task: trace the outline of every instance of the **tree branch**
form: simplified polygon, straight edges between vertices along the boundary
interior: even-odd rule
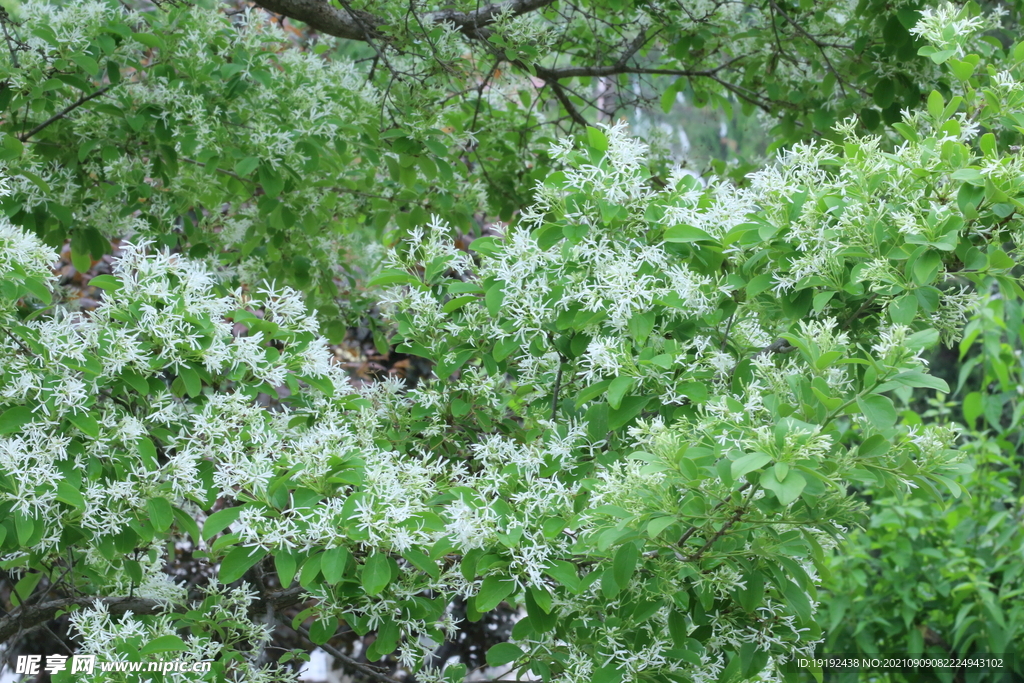
[[[832,72],[836,79],[844,96],[847,95],[843,79],[833,65],[823,46],[816,40],[801,26],[795,21],[773,0],[768,0],[771,7],[777,12],[799,33],[812,43],[818,49],[824,60],[828,69]]]
[[[386,22],[379,16],[360,10],[349,11],[337,9],[324,0],[256,0],[258,5],[269,11],[301,21],[318,31],[334,36],[351,40],[366,41],[382,37],[378,28]],[[480,39],[486,38],[489,33],[484,30],[496,20],[498,16],[507,11],[514,17],[531,12],[551,4],[555,0],[509,0],[505,2],[492,4],[470,12],[460,12],[453,10],[442,10],[422,15],[423,24],[449,23],[469,38]]]
[[[119,616],[129,611],[138,615],[149,615],[167,612],[185,612],[189,608],[184,605],[171,605],[165,601],[144,598],[122,596],[118,597],[94,597],[64,598],[29,606],[25,606],[19,611],[0,620],[0,643],[5,642],[20,631],[39,625],[53,619],[58,611],[104,604],[112,615]],[[265,600],[278,611],[288,606],[298,603],[305,592],[300,586],[269,594]]]
[[[562,85],[558,83],[557,78],[546,78],[538,73],[538,77],[544,78],[545,82],[550,86],[555,96],[565,109],[574,122],[583,126],[588,126],[589,122],[585,119],[575,106],[569,99]]]
[[[390,677],[366,665],[359,662],[326,643],[323,643],[316,646],[341,661],[345,665],[352,668],[366,676],[382,683],[400,683],[395,679]],[[298,633],[315,645],[311,639],[310,633],[305,627],[299,626],[296,630]]]
[[[75,102],[26,133],[19,137],[20,142],[25,142],[34,135],[58,120],[64,117],[69,113],[80,106],[93,99],[102,95],[115,85],[109,84],[87,96],[84,96]]]

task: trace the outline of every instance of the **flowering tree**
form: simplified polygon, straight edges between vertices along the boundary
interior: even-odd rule
[[[228,12],[185,7],[136,12],[103,0],[58,3],[30,0],[0,15],[6,49],[0,50],[0,131],[4,132],[0,155],[12,189],[2,208],[10,220],[57,248],[68,238],[78,271],[110,252],[109,238],[148,239],[234,273],[239,282],[255,285],[265,277],[302,291],[331,339],[338,340],[374,303],[362,289],[381,249],[438,213],[462,233],[479,234],[479,221],[510,217],[532,201],[533,187],[560,165],[546,154],[551,139],[597,121],[608,121],[652,99],[668,107],[681,92],[697,103],[759,111],[773,122],[778,142],[827,133],[835,122],[856,111],[869,130],[898,119],[901,107],[919,108],[925,92],[949,87],[948,74],[918,50],[926,41],[911,30],[920,12],[873,1],[852,11],[845,3],[698,3],[683,9],[656,3],[555,6],[545,1],[438,7],[420,3],[372,3],[362,8],[280,0],[262,5],[306,23],[268,22],[263,11],[244,7]],[[994,15],[970,18],[972,30],[998,26]],[[669,175],[660,159],[651,159],[654,172],[664,183]],[[982,54],[994,47],[975,36],[970,49]]]
[[[1005,51],[975,37],[985,22],[948,6],[925,14],[913,28],[948,86],[882,136],[865,135],[852,118],[835,127],[835,141],[796,144],[740,187],[679,172],[653,179],[643,145],[617,123],[551,144],[546,157],[563,169],[536,186],[534,199],[502,236],[473,240],[471,253],[457,247],[443,217],[412,225],[371,280],[400,349],[433,362],[433,378],[410,390],[392,380],[355,388],[330,357],[315,314],[295,289],[274,284],[240,288],[218,264],[228,223],[199,210],[207,187],[196,169],[226,184],[215,192],[248,192],[245,177],[256,174],[263,190],[255,204],[227,202],[223,214],[250,211],[272,229],[294,199],[272,161],[245,154],[260,136],[208,140],[213,156],[169,167],[181,152],[173,138],[137,158],[152,166],[129,184],[109,175],[92,187],[73,180],[107,173],[132,152],[130,135],[90,166],[91,148],[74,164],[31,170],[18,137],[5,135],[16,199],[0,225],[0,562],[14,576],[11,611],[0,619],[0,642],[69,612],[77,649],[108,661],[174,656],[213,661],[207,680],[280,680],[295,674],[271,661],[265,648],[286,607],[304,605],[289,625],[314,643],[325,644],[342,629],[375,636],[366,658],[391,656],[418,680],[460,681],[467,667],[434,656],[457,631],[456,603],[473,622],[505,603],[524,609],[507,640],[488,649],[485,661],[560,682],[798,680],[795,657],[812,654],[824,635],[815,615],[830,554],[866,505],[851,484],[903,501],[914,489],[961,496],[957,477],[970,471],[953,424],[915,419],[895,407],[916,392],[951,392],[922,360],[926,349],[959,340],[984,291],[1018,302],[1023,163],[1017,149],[1024,47]],[[155,221],[126,243],[111,275],[92,278],[105,292],[103,304],[88,314],[54,303],[51,249],[25,226],[47,235],[54,187],[76,188],[63,206],[134,200],[121,220]],[[166,87],[163,112],[143,119],[142,127],[222,116],[252,133],[288,110],[250,108],[273,98],[240,78],[262,39],[197,11],[182,39],[182,61],[209,41],[236,56],[224,98],[259,97],[235,109],[180,95],[189,80],[143,60],[155,35],[132,30],[104,54],[133,53],[148,97]],[[206,250],[178,254],[145,238],[182,207],[210,224]],[[165,570],[180,547],[212,566],[211,581],[183,584]],[[153,178],[164,171],[169,203],[148,219],[134,208]],[[278,151],[296,165],[314,157],[289,141]],[[319,84],[321,65],[281,61]],[[41,175],[55,168],[67,178],[59,187]],[[11,51],[26,62],[49,48]],[[59,121],[72,134],[90,118]],[[380,681],[386,675],[349,661]],[[365,103],[354,98],[349,121]]]

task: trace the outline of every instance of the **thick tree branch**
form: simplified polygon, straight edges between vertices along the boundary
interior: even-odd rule
[[[257,4],[271,12],[301,21],[318,31],[341,38],[364,41],[380,38],[379,27],[385,22],[382,18],[361,10],[351,12],[333,7],[325,0],[257,0]],[[531,12],[549,5],[554,0],[509,0],[505,2],[492,4],[470,12],[460,12],[452,10],[442,10],[425,14],[421,18],[424,24],[449,23],[458,31],[471,38],[487,38],[486,28],[507,10],[513,17]]]
[[[533,12],[550,4],[555,0],[510,0],[507,2],[495,3],[471,12],[457,12],[450,10],[444,10],[428,14],[429,20],[436,23],[441,22],[453,23],[458,30],[471,38],[483,38],[487,35],[480,31],[496,21],[497,17],[506,11],[510,12],[513,17]]]
[[[96,597],[64,598],[24,607],[20,610],[0,620],[0,643],[5,642],[20,631],[28,629],[53,619],[58,611],[101,604],[105,604],[110,614],[119,616],[129,611],[137,615],[149,615],[167,612],[187,612],[187,607],[183,605],[170,605],[166,602],[151,599],[121,596],[123,597]],[[277,611],[300,602],[305,591],[300,587],[275,592],[267,595],[267,601]]]

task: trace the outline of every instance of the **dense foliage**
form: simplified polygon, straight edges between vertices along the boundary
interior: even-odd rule
[[[136,14],[98,1],[24,5],[17,21],[5,16],[0,132],[7,179],[0,231],[0,563],[13,579],[0,642],[67,614],[76,648],[105,660],[213,659],[207,680],[287,680],[295,675],[268,647],[275,632],[288,626],[318,645],[347,630],[376,636],[362,657],[392,660],[418,680],[464,680],[467,664],[435,656],[461,627],[507,606],[523,608],[508,638],[488,649],[485,662],[556,681],[796,681],[804,676],[793,660],[820,652],[1011,653],[1024,636],[1020,563],[1021,284],[1024,50],[981,34],[998,22],[975,7],[876,12],[874,7],[785,6],[583,7],[520,3],[471,11],[389,6],[293,11],[317,29],[368,43],[371,78],[252,13],[176,8]],[[827,140],[791,143],[776,161],[736,183],[669,169],[620,123],[591,126],[567,89],[578,78],[679,72],[685,61],[692,93],[729,107],[729,94],[781,116],[780,141],[804,124],[831,128]],[[377,303],[377,345],[430,361],[433,375],[411,388],[394,379],[356,386],[327,348]],[[91,278],[104,300],[86,312],[66,303],[50,269],[66,239],[79,272],[109,250],[111,237],[122,239],[112,273]],[[958,343],[965,362],[954,379],[928,367],[929,354]],[[500,233],[465,240],[479,217],[516,216]],[[597,71],[627,24],[635,31],[607,73]],[[892,127],[883,129],[854,84],[872,91]],[[496,86],[500,63],[538,78]],[[563,113],[578,125],[576,136],[546,137]],[[544,62],[581,44],[578,68]],[[210,569],[174,577],[182,553]],[[912,77],[894,77],[894,62],[913,63]],[[673,30],[685,37],[669,52],[661,41]],[[476,49],[497,60],[481,72]],[[388,679],[346,657],[365,676]]]

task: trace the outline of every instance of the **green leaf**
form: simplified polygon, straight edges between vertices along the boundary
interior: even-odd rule
[[[624,587],[628,586],[630,580],[636,568],[639,557],[639,551],[634,543],[625,543],[618,550],[615,555],[613,562],[614,576],[616,581],[620,586]]]
[[[918,54],[923,56],[927,56],[936,64],[940,64],[946,61],[955,55],[956,51],[952,49],[937,51],[932,46],[926,46],[919,49]]]
[[[658,536],[667,528],[678,521],[677,517],[668,516],[653,518],[647,525],[646,530],[649,537],[653,539]]]
[[[471,241],[470,248],[474,251],[485,256],[493,257],[500,252],[504,245],[492,236],[484,236]]]
[[[953,497],[958,499],[962,495],[963,489],[953,480],[941,475],[934,474],[930,476],[944,485],[949,490]]]
[[[940,117],[945,106],[944,100],[941,94],[937,91],[933,90],[930,94],[927,101],[927,109],[930,116],[934,119],[938,120]]]
[[[897,417],[896,411],[892,401],[887,397],[875,394],[864,397],[858,397],[857,403],[861,411],[872,425],[878,429],[883,430],[889,429],[895,424]]]
[[[782,505],[788,505],[797,499],[806,486],[806,480],[800,472],[790,471],[782,483],[776,478],[775,468],[763,471],[760,478],[760,485],[773,493]]]
[[[415,549],[411,549],[403,553],[403,557],[416,567],[430,576],[435,579],[439,578],[440,572],[436,562],[423,552]]]
[[[325,551],[321,560],[321,571],[326,581],[331,584],[335,584],[341,581],[344,577],[345,568],[350,554],[346,548],[339,546]]]
[[[496,575],[492,575],[485,578],[476,597],[476,604],[477,608],[482,614],[491,611],[506,598],[510,595],[515,587],[515,583],[510,579],[506,579]]]
[[[634,314],[629,320],[628,327],[631,335],[641,344],[645,343],[649,336],[653,330],[656,320],[656,315],[654,311],[645,311],[647,312]]]
[[[605,393],[613,380],[603,380],[581,390],[576,400],[576,407],[578,408],[598,396]]]
[[[164,41],[157,35],[149,33],[133,33],[132,38],[147,47],[156,49],[160,49],[164,47]]]
[[[187,366],[180,366],[179,371],[179,375],[184,383],[187,392],[190,397],[195,398],[199,397],[202,393],[202,382],[198,372]]]
[[[975,69],[975,65],[968,62],[955,59],[949,59],[949,65],[950,69],[959,80],[966,81],[970,79],[973,74]]]
[[[983,413],[983,401],[981,393],[975,391],[970,393],[965,397],[962,408],[967,427],[971,429],[975,428],[976,421]]]
[[[609,384],[607,397],[609,406],[613,409],[619,409],[624,396],[632,387],[634,382],[634,378],[627,376],[618,376]]]
[[[40,572],[28,573],[15,584],[10,596],[11,603],[16,607],[29,598],[44,575]]]
[[[223,559],[218,573],[218,577],[221,583],[228,584],[240,579],[246,572],[267,554],[267,550],[261,548],[235,547]]]
[[[890,319],[895,323],[909,326],[913,322],[918,310],[918,302],[917,297],[911,294],[907,294],[891,302],[887,309]]]
[[[615,431],[621,428],[640,413],[650,400],[651,396],[628,396],[622,400],[620,407],[614,410],[609,414],[608,423],[608,429]]]
[[[28,406],[17,406],[9,409],[0,415],[0,434],[9,434],[17,431],[23,426],[32,420],[34,415]]]
[[[197,546],[201,536],[201,532],[195,520],[192,516],[188,514],[179,508],[174,508],[174,516],[177,521],[180,528],[188,534]]]
[[[85,509],[86,505],[84,498],[78,488],[65,481],[58,481],[56,489],[56,495],[57,499],[79,509]]]
[[[38,278],[28,277],[23,282],[23,286],[34,296],[46,305],[50,304],[52,300],[52,295],[48,283]]]
[[[485,304],[490,314],[495,317],[499,315],[504,298],[504,282],[500,281],[494,281],[485,287],[486,292],[485,297]]]
[[[620,683],[623,679],[624,675],[624,671],[618,668],[614,661],[593,672],[591,683]]]
[[[19,512],[14,515],[15,527],[17,537],[20,545],[26,546],[32,538],[35,532],[36,522],[33,517],[29,517],[24,514]]]
[[[489,649],[486,654],[486,661],[489,666],[496,667],[505,665],[515,661],[525,654],[519,647],[511,643],[505,642],[496,644]]]
[[[588,142],[590,146],[599,151],[604,151],[608,149],[608,139],[604,132],[597,128],[588,126],[587,129]]]
[[[322,573],[322,568],[321,564],[323,557],[323,553],[317,552],[304,560],[299,575],[299,583],[301,587],[309,589],[318,584],[318,579]]]
[[[131,370],[127,370],[121,373],[121,379],[142,396],[147,396],[150,392],[150,386],[145,377]],[[155,462],[155,450],[154,448],[153,455]],[[152,444],[149,445],[152,449]]]
[[[499,363],[510,356],[514,352],[520,348],[521,342],[514,336],[510,336],[499,340],[495,343],[492,355],[495,361]]]
[[[875,434],[865,439],[858,449],[859,456],[872,458],[881,456],[888,452],[891,445],[888,439],[879,434]]]
[[[275,567],[281,587],[286,589],[290,587],[293,581],[297,567],[297,559],[293,554],[286,551],[278,551],[274,556]]]
[[[1015,267],[1016,263],[1001,249],[997,247],[990,247],[988,255],[988,264],[991,269],[1011,269]]]
[[[812,611],[810,601],[807,595],[803,589],[795,583],[787,580],[782,582],[782,591],[786,599],[788,606],[792,608],[801,622],[809,622],[812,617]]]
[[[985,156],[996,156],[996,139],[994,133],[986,133],[979,139],[979,146]]]
[[[771,287],[774,279],[772,273],[762,273],[749,281],[746,285],[745,290],[748,297],[751,298],[755,297],[762,292]]]
[[[771,456],[760,452],[757,452],[744,455],[732,462],[730,468],[730,472],[733,479],[737,480],[741,477],[750,472],[760,468],[772,460]]]
[[[917,370],[900,372],[892,381],[913,388],[928,388],[948,394],[950,393],[950,389],[947,383],[942,379]]]
[[[268,163],[262,163],[259,167],[259,181],[267,196],[274,198],[278,197],[281,193],[284,187],[284,181],[279,170],[275,169]]]
[[[173,508],[169,501],[163,497],[155,497],[147,501],[147,511],[155,529],[160,532],[166,532],[170,527],[173,522],[174,516]]]
[[[954,180],[962,181],[980,187],[985,185],[985,178],[981,173],[979,169],[973,168],[963,168],[955,171],[949,176]]]
[[[338,626],[338,622],[336,617],[332,615],[325,615],[315,621],[309,628],[310,640],[317,645],[322,645],[328,641],[336,633]]]
[[[120,280],[114,276],[104,274],[106,275],[98,275],[93,277],[89,280],[88,285],[100,288],[111,292],[116,291],[122,287],[122,284]]]
[[[392,577],[390,562],[386,554],[374,551],[366,560],[361,572],[361,583],[368,596],[373,596],[382,592],[391,581]]]
[[[557,560],[552,562],[552,567],[545,569],[545,573],[574,592],[579,588],[580,582],[576,567],[572,564],[565,561]]]
[[[715,241],[710,235],[701,229],[687,225],[676,225],[665,230],[664,238],[665,242],[680,243],[686,243],[700,241]]]
[[[242,511],[242,506],[227,508],[214,513],[209,516],[204,523],[203,530],[203,540],[208,540],[218,533],[224,530],[238,518]]]
[[[259,158],[252,156],[248,156],[237,162],[234,168],[234,171],[237,175],[245,177],[249,176],[259,165]]]
[[[895,82],[890,78],[882,78],[876,85],[873,94],[873,98],[876,105],[882,109],[887,109],[895,101]]]
[[[94,417],[87,413],[73,414],[68,416],[68,420],[86,435],[94,439],[99,437],[99,424]]]
[[[69,59],[91,76],[96,77],[99,72],[99,65],[96,60],[84,54],[79,53],[70,55]]]
[[[450,313],[461,308],[471,302],[477,299],[478,297],[471,295],[466,295],[457,297],[450,300],[443,306],[442,310],[446,313]]]
[[[140,649],[139,654],[142,655],[174,651],[185,651],[189,649],[188,646],[181,637],[172,634],[158,637],[148,643]]]
[[[900,122],[892,124],[892,128],[901,134],[906,140],[913,142],[919,142],[920,138],[916,130],[911,126],[905,123]]]
[[[406,271],[397,269],[385,269],[369,280],[366,286],[372,288],[395,284],[408,284],[419,283],[418,279]]]

